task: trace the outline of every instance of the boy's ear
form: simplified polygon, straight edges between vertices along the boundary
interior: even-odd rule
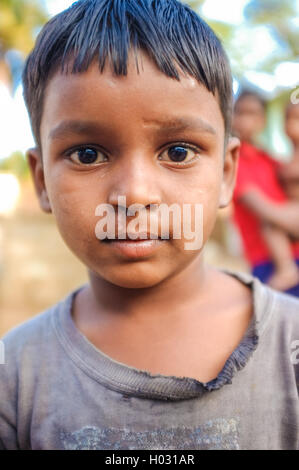
[[[41,208],[44,212],[51,213],[52,211],[45,184],[44,176],[44,172],[41,154],[38,148],[32,148],[27,151],[26,155],[32,177],[34,183],[35,189],[39,202]]]
[[[223,178],[221,188],[219,204],[219,208],[223,208],[228,206],[231,201],[233,194],[237,172],[238,162],[239,156],[240,142],[237,137],[230,137],[226,146],[224,161]]]

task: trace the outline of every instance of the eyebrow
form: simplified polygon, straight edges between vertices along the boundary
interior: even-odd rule
[[[164,131],[172,132],[173,131],[183,131],[188,129],[208,133],[216,136],[216,131],[209,123],[198,117],[197,118],[191,117],[178,117],[162,120],[157,120],[143,121],[145,122],[157,126]],[[107,131],[109,127],[94,121],[74,120],[67,120],[63,121],[50,131],[48,138],[52,140],[63,138],[67,134],[79,134],[83,135],[100,132]]]
[[[185,116],[187,117],[178,117],[162,120],[151,120],[146,122],[155,124],[160,127],[169,131],[181,131],[189,129],[195,130],[212,134],[216,136],[216,130],[206,121],[199,117]]]
[[[49,132],[48,138],[52,140],[57,139],[63,138],[67,134],[78,134],[85,135],[89,133],[95,133],[100,131],[103,131],[104,127],[98,123],[93,121],[73,120],[67,120],[60,123]]]

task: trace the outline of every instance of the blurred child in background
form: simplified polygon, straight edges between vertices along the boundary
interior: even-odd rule
[[[253,274],[274,288],[299,296],[299,242],[291,242],[290,235],[295,235],[291,228],[293,215],[299,214],[299,208],[289,203],[279,180],[279,173],[291,191],[294,191],[293,166],[297,167],[297,195],[299,191],[299,157],[290,164],[284,166],[275,161],[264,151],[254,144],[255,138],[263,129],[266,123],[265,102],[255,92],[245,91],[238,98],[235,104],[234,121],[234,131],[241,140],[239,167],[234,197],[235,220],[239,228],[246,256],[252,267]],[[286,131],[298,152],[298,137],[295,136],[296,132],[295,111],[287,109]]]

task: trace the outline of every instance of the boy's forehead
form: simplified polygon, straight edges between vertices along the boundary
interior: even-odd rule
[[[94,61],[86,72],[67,74],[56,71],[49,81],[46,89],[41,127],[41,135],[43,131],[43,127],[56,125],[58,121],[85,116],[96,117],[101,111],[110,122],[128,118],[133,119],[141,118],[145,124],[157,125],[166,115],[177,119],[189,116],[191,121],[196,119],[201,120],[202,126],[221,135],[224,131],[224,121],[220,108],[218,96],[215,96],[193,77],[181,74],[180,81],[166,76],[145,53],[140,53],[138,57],[138,69],[134,58],[129,59],[127,75],[118,76],[114,74],[110,64],[106,64],[102,73],[99,69],[98,63]]]
[[[111,63],[107,59],[103,71],[100,71],[98,61],[94,60],[85,72],[73,73],[62,73],[59,68],[56,68],[46,88],[46,94],[48,88],[55,82],[54,86],[62,84],[65,86],[66,82],[70,83],[74,86],[80,80],[80,88],[84,80],[87,88],[89,82],[91,86],[96,81],[101,82],[101,85],[111,89],[123,89],[133,84],[137,92],[140,87],[142,89],[147,81],[153,89],[155,85],[158,81],[159,85],[158,90],[163,93],[165,86],[175,88],[174,84],[178,84],[181,89],[192,92],[193,90],[206,88],[193,77],[181,71],[179,81],[166,76],[156,65],[153,60],[149,57],[147,53],[140,50],[137,55],[133,55],[133,51],[130,51],[127,66],[127,75],[118,75],[114,73]],[[71,63],[68,69],[71,70]]]

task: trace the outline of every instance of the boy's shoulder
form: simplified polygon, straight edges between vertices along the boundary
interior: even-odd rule
[[[298,340],[299,338],[299,299],[295,297],[285,293],[277,291],[262,282],[257,278],[247,273],[239,272],[235,272],[228,270],[223,270],[227,274],[231,275],[252,289],[253,305],[256,318],[258,320],[260,329],[265,330],[270,324],[274,325],[275,323],[281,326],[285,324],[286,327],[295,331],[298,333]]]
[[[273,315],[276,315],[277,322],[281,323],[285,323],[289,326],[295,328],[298,333],[298,340],[299,338],[299,299],[291,295],[285,293],[272,290],[270,287],[265,287],[271,292],[273,299]]]
[[[4,348],[5,362],[10,359],[16,359],[25,353],[33,356],[37,356],[36,352],[51,343],[54,335],[53,322],[54,318],[61,312],[63,313],[66,309],[70,307],[72,302],[73,297],[80,288],[77,288],[69,293],[59,301],[27,320],[16,326],[7,332],[1,339]]]
[[[273,300],[273,320],[278,326],[283,328],[286,336],[290,335],[294,339],[299,340],[299,299],[291,295],[273,290],[268,288],[272,292]]]

